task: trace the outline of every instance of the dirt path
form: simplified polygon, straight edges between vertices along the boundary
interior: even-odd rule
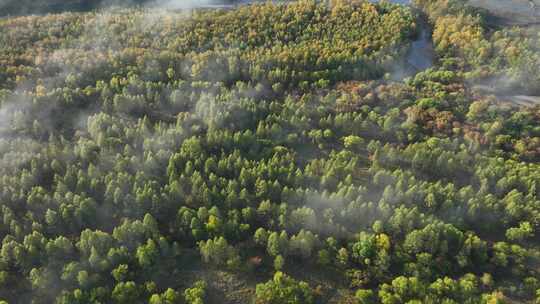
[[[510,103],[518,106],[531,107],[537,106],[540,105],[540,96],[517,95],[516,95],[512,96],[498,96],[498,98],[501,102],[506,103]]]
[[[506,95],[496,91],[496,90],[493,86],[483,85],[473,85],[472,89],[482,93],[482,94],[486,94],[495,96],[500,103],[505,104],[512,105],[520,107],[532,107],[540,105],[540,96],[528,95]]]

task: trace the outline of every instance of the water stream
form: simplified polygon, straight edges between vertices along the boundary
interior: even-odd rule
[[[419,36],[416,40],[412,42],[410,50],[407,55],[407,63],[413,67],[417,71],[421,71],[429,68],[434,65],[434,61],[435,55],[431,38],[429,31],[424,27],[422,27]]]
[[[415,70],[407,76],[434,66],[435,53],[429,31],[425,25],[421,25],[420,33],[417,39],[412,43],[406,59],[407,64]],[[507,18],[512,19],[513,14],[521,13],[522,15],[527,14],[538,17],[532,17],[535,23],[540,22],[540,5],[534,8],[530,7],[530,1],[526,0],[515,0],[511,1],[505,0],[472,0],[469,2],[473,5],[486,8],[495,13],[501,14]],[[492,86],[484,85],[474,85],[472,88],[484,93],[496,96],[500,103],[522,107],[528,107],[540,105],[540,96],[528,95],[516,95],[506,94],[498,90]],[[527,22],[531,23],[531,19],[526,19],[521,16],[518,18],[513,18],[515,23],[527,24]],[[404,5],[410,5],[410,0],[391,0],[391,2]],[[540,2],[540,0],[533,0]]]
[[[433,66],[435,59],[435,54],[431,38],[430,32],[424,21],[419,24],[420,28],[420,32],[414,41],[412,41],[410,48],[406,55],[404,71],[399,68],[396,70],[399,70],[392,78],[399,81],[405,77],[412,76],[417,73]],[[403,5],[411,5],[411,0],[385,0],[393,3]],[[374,2],[380,2],[380,0],[371,0]]]

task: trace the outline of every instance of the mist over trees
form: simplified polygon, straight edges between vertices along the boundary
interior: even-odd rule
[[[144,0],[43,0],[39,1],[29,0],[0,0],[0,16],[11,15],[40,14],[69,11],[86,11],[112,5],[124,6],[137,5],[143,4],[150,1]]]
[[[152,7],[167,6],[171,8],[184,8],[195,7],[199,5],[220,4],[231,4],[236,2],[236,0],[38,0],[0,0],[0,16],[13,16],[33,14],[41,15],[49,13],[76,12],[85,12],[98,9],[107,9],[113,7],[126,7],[147,6]]]
[[[233,10],[207,9],[187,12],[135,8],[0,18],[0,300],[9,303],[261,303],[384,303],[540,303],[540,241],[537,233],[540,223],[540,108],[500,104],[496,97],[476,91],[471,83],[507,77],[528,80],[512,87],[537,93],[540,82],[532,71],[539,63],[540,36],[525,28],[493,28],[476,12],[459,1],[416,1],[421,10],[385,2],[304,0],[283,5],[269,3],[237,7]],[[434,67],[394,81],[406,67],[405,56],[424,25],[431,31],[435,48]]]

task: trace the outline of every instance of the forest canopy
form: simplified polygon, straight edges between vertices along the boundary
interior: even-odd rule
[[[540,36],[525,27],[492,27],[482,13],[457,0],[415,0],[416,7],[356,0],[301,1],[284,4],[252,4],[230,9],[201,9],[185,12],[140,7],[0,18],[0,303],[190,303],[251,303],[264,304],[359,303],[406,304],[423,303],[540,303],[540,188],[540,107],[503,103],[494,95],[479,91],[473,85],[507,77],[508,88],[529,94],[539,92]],[[405,59],[424,30],[433,38],[433,67],[412,72]]]
[[[141,5],[148,5],[153,4],[164,3],[168,0],[41,0],[37,1],[33,0],[2,0],[0,3],[0,16],[36,14],[59,13],[69,11],[78,11],[82,12],[90,10],[110,7],[114,6],[119,7],[125,7]],[[178,0],[184,2],[189,2],[184,0]]]

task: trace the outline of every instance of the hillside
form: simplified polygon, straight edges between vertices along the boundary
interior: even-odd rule
[[[540,1],[536,0],[469,0],[470,5],[488,10],[495,16],[509,24],[517,25],[536,24],[540,24]]]
[[[540,303],[540,108],[534,102],[523,104],[501,99],[505,96],[540,96],[540,36],[530,28],[490,24],[486,12],[467,5],[465,0],[414,0],[416,8],[396,4],[338,0],[326,2],[306,0],[284,4],[252,4],[230,9],[165,10],[136,7],[0,18],[0,303],[150,303],[229,304],[402,303]],[[420,42],[430,63],[410,71],[410,59]]]

